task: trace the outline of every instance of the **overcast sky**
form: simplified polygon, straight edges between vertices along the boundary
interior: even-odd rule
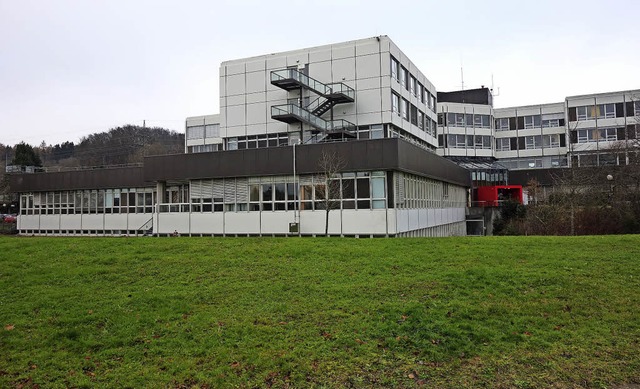
[[[186,116],[219,113],[218,68],[222,61],[387,34],[440,91],[460,89],[462,65],[465,88],[490,86],[493,79],[495,89],[500,91],[493,104],[498,107],[563,101],[565,96],[640,88],[640,30],[638,26],[640,4],[637,0],[523,1],[358,1],[338,0],[308,1],[236,1],[39,0],[0,0],[0,143],[12,145],[24,141],[34,145],[78,141],[83,136],[128,123],[151,126],[160,126],[182,132]]]

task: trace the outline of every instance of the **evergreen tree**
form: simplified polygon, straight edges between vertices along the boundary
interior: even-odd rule
[[[14,159],[13,157],[12,163],[13,165],[26,166],[35,166],[40,167],[42,166],[42,162],[39,156],[32,146],[22,142],[17,144],[15,148]]]

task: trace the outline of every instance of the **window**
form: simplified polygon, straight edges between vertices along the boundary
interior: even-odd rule
[[[543,128],[558,127],[560,126],[560,123],[559,119],[543,119],[541,122]]]
[[[451,127],[465,127],[465,114],[461,113],[447,113],[447,125]]]
[[[473,114],[465,114],[465,125],[468,127],[473,127]]]
[[[478,114],[474,115],[474,127],[477,128],[490,128],[490,119],[489,115],[481,115]]]
[[[419,111],[418,114],[418,125],[419,129],[424,130],[424,121],[425,117],[423,112],[421,111]]]
[[[205,127],[203,126],[195,126],[191,127],[187,127],[187,139],[202,139],[204,136],[204,131]]]
[[[587,106],[576,107],[577,116],[577,120],[579,121],[583,120],[587,120]]]
[[[422,84],[418,82],[417,85],[417,89],[421,103],[425,104],[425,90]]]
[[[558,134],[553,134],[551,135],[547,135],[543,136],[544,149],[545,148],[555,148],[560,147],[560,135]]]
[[[373,139],[380,139],[384,137],[383,125],[373,125],[371,126],[370,127],[370,138]]]
[[[409,119],[409,102],[405,99],[403,97],[402,102],[402,117],[406,120],[408,121]]]
[[[491,149],[492,147],[491,141],[492,137],[490,136],[483,136],[482,139],[483,139],[483,143],[482,148],[485,149]]]
[[[219,138],[220,136],[220,124],[213,124],[211,125],[206,125],[205,128],[205,138]]]
[[[617,141],[617,133],[616,128],[603,128],[598,131],[600,131],[599,136],[600,140],[605,141]]]
[[[412,124],[417,126],[418,124],[418,112],[417,107],[411,104],[410,113],[410,121]]]
[[[474,143],[474,147],[477,149],[482,149],[483,147],[483,136],[476,135],[474,138],[475,138]]]
[[[467,147],[466,142],[466,137],[465,135],[461,135],[449,134],[447,137],[448,143],[448,147],[451,148],[465,148]]]
[[[540,115],[531,115],[529,116],[525,116],[524,119],[524,128],[526,129],[539,128],[541,127],[541,119]]]
[[[582,106],[576,108],[578,120],[589,120],[609,118],[615,118],[616,114],[615,103],[611,103],[609,104],[603,104],[588,106]]]
[[[611,103],[612,104],[605,104],[600,106],[602,111],[602,114],[604,118],[614,118],[616,117],[615,104]]]
[[[393,57],[391,57],[391,77],[396,80],[398,81],[399,80],[398,73],[398,68],[399,64],[397,60]]]
[[[417,96],[416,87],[416,79],[412,76],[410,76],[410,84],[409,82],[410,89],[410,93],[414,95],[415,96]]]
[[[399,104],[399,96],[394,93],[392,93],[392,112],[397,113],[395,114],[400,115]]]
[[[407,90],[409,89],[408,74],[407,70],[402,66],[400,68],[400,81],[401,85],[405,87]]]
[[[542,148],[542,136],[538,135],[539,136],[526,136],[525,139],[525,149],[537,149]]]
[[[232,137],[227,139],[227,150],[237,150],[238,148],[238,138],[236,137]]]
[[[598,130],[596,129],[590,128],[592,129],[579,129],[577,132],[577,139],[578,143],[596,142],[598,140],[599,134]]]
[[[511,150],[510,145],[510,139],[508,138],[500,138],[496,139],[496,151],[509,151]]]
[[[510,129],[509,124],[509,118],[498,118],[500,119],[496,119],[496,130],[502,131],[504,130],[508,130]]]

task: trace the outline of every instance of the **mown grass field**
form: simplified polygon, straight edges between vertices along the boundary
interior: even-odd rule
[[[592,236],[588,237],[510,237],[421,239],[173,238],[46,238],[0,237],[0,387],[358,387],[485,387],[489,388],[604,387],[640,382],[640,236]]]

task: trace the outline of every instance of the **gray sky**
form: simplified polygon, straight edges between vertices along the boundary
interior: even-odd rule
[[[498,107],[563,101],[564,96],[640,88],[640,38],[637,26],[640,4],[637,0],[581,1],[382,1],[372,0],[278,1],[236,1],[38,0],[0,0],[0,143],[12,145],[23,141],[35,145],[77,141],[83,136],[125,124],[143,124],[183,131],[186,116],[218,113],[218,68],[222,61],[386,34],[405,52],[441,92],[461,88],[460,66],[464,67],[464,87],[491,86],[491,75],[499,92],[493,103]]]

